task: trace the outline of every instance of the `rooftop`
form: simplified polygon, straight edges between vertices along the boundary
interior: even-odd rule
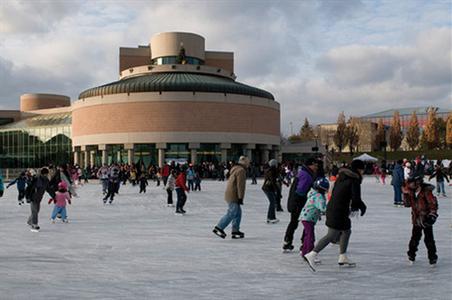
[[[411,107],[413,108],[408,108],[392,109],[366,115],[363,116],[363,118],[371,118],[386,117],[393,116],[394,112],[398,111],[400,115],[410,115],[415,111],[417,115],[426,114],[429,107]],[[450,110],[444,109],[440,108],[439,107],[437,113],[448,113],[452,111]]]

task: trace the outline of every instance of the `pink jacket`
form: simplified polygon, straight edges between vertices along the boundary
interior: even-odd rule
[[[62,193],[62,192],[57,191],[55,196],[54,199],[50,199],[49,201],[49,205],[52,202],[54,202],[56,206],[61,207],[65,207],[66,205],[66,200],[70,205],[71,203],[71,198],[69,193],[67,192]]]

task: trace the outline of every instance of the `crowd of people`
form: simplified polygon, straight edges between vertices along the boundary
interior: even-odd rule
[[[235,163],[231,162],[217,166],[210,163],[205,163],[198,165],[169,163],[160,168],[152,165],[146,167],[142,164],[113,164],[84,170],[77,166],[62,165],[58,167],[50,166],[41,168],[38,173],[32,169],[26,170],[8,184],[6,188],[16,185],[18,192],[18,205],[29,203],[31,212],[27,222],[33,232],[39,231],[38,218],[41,202],[46,192],[50,197],[49,204],[54,203],[51,219],[53,224],[58,217],[64,222],[68,222],[66,205],[71,203],[72,197],[77,197],[77,188],[92,178],[98,179],[101,184],[103,204],[112,204],[122,185],[129,183],[137,188],[137,193],[145,193],[151,179],[158,186],[162,185],[167,194],[167,207],[175,207],[176,216],[186,214],[184,207],[187,200],[187,193],[202,190],[201,185],[202,179],[212,177],[220,181],[227,180],[225,194],[227,205],[227,211],[213,228],[213,233],[224,239],[227,235],[224,229],[232,223],[231,238],[236,239],[245,238],[245,233],[240,230],[247,178],[252,177],[252,184],[257,184],[258,174],[263,174],[262,192],[268,200],[267,222],[270,226],[280,221],[276,216],[276,211],[284,211],[282,204],[282,190],[284,186],[288,187],[287,209],[290,214],[290,219],[283,237],[282,251],[291,251],[295,248],[293,244],[294,234],[301,222],[303,228],[300,250],[301,255],[313,272],[320,261],[318,255],[329,243],[339,243],[338,265],[351,267],[355,265],[346,255],[351,232],[351,216],[356,214],[365,215],[367,208],[361,197],[361,185],[364,174],[369,165],[360,160],[353,160],[350,165],[343,163],[340,167],[334,165],[326,171],[321,157],[306,159],[303,164],[288,163],[282,164],[273,159],[263,166],[251,165],[247,157],[243,156]],[[433,233],[433,225],[438,217],[437,208],[437,198],[434,194],[435,187],[424,182],[424,178],[436,179],[436,194],[446,197],[444,181],[449,182],[450,168],[448,173],[439,159],[432,167],[432,162],[418,158],[413,162],[404,159],[391,164],[372,165],[372,169],[379,182],[385,185],[385,176],[392,175],[391,184],[394,190],[394,205],[412,208],[412,233],[407,254],[410,262],[414,262],[419,242],[424,232],[429,261],[433,267],[438,261]],[[327,234],[315,243],[315,226],[323,214],[326,218]],[[0,175],[0,197],[4,192],[5,187]],[[176,205],[173,204],[173,191],[176,195]]]

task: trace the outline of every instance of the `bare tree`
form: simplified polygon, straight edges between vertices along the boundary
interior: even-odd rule
[[[359,142],[359,127],[358,120],[355,118],[350,117],[346,129],[346,138],[350,151],[351,155],[353,153]]]
[[[452,148],[452,112],[450,113],[449,114],[447,119],[446,130],[446,143],[449,148]]]
[[[341,112],[338,117],[337,124],[337,128],[336,132],[334,136],[334,142],[339,149],[340,154],[341,153],[344,146],[345,146],[346,142],[346,124],[344,112]]]

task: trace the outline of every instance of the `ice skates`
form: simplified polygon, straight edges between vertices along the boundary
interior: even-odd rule
[[[338,262],[339,266],[350,267],[356,267],[356,263],[350,261],[346,255],[347,254],[340,254],[339,257]]]
[[[227,235],[222,229],[216,226],[215,226],[213,230],[213,233],[222,238],[225,239]]]
[[[234,239],[240,239],[244,238],[245,234],[244,233],[239,231],[236,231],[231,233],[231,238]]]
[[[280,220],[276,218],[274,219],[267,219],[267,224],[275,224],[279,222]]]
[[[317,252],[312,251],[303,256],[304,259],[307,263],[310,268],[313,272],[316,272],[315,265],[315,261],[317,257]]]

